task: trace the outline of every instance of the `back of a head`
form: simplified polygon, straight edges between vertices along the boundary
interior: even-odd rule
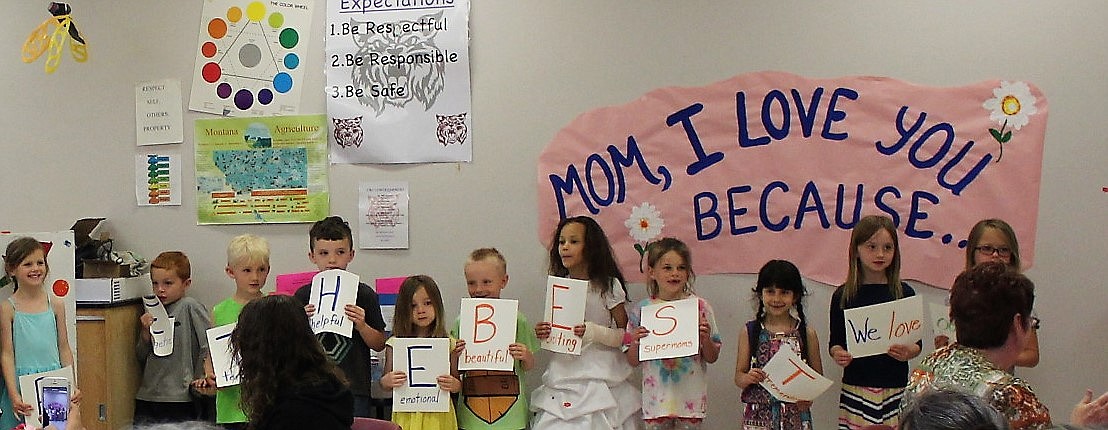
[[[950,302],[951,309],[950,314],[955,325],[958,342],[969,347],[981,349],[989,349],[1002,346],[1007,339],[1015,315],[1022,315],[1026,325],[1029,321],[1034,299],[1034,285],[1030,280],[1007,265],[997,262],[991,262],[978,265],[960,274],[951,289]]]
[[[919,395],[904,411],[900,417],[899,430],[1006,430],[1010,428],[1007,419],[983,399],[974,395],[955,391],[939,390],[932,390]]]
[[[238,324],[231,337],[232,348],[239,354],[243,373],[253,375],[256,368],[264,368],[278,362],[286,370],[299,373],[323,360],[325,356],[312,331],[303,307],[298,300],[291,296],[283,295],[269,295],[248,302],[243,308],[240,314]]]

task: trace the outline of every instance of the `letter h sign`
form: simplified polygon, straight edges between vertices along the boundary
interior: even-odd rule
[[[349,337],[353,335],[353,323],[345,314],[345,304],[356,305],[357,293],[359,286],[360,279],[358,275],[339,269],[333,269],[317,273],[313,278],[309,298],[309,302],[315,306],[316,312],[310,319],[315,333],[326,331]]]

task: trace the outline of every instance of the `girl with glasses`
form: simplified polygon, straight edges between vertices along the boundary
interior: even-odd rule
[[[967,239],[966,254],[966,271],[985,262],[1000,262],[1020,273],[1021,263],[1018,242],[1013,228],[1006,222],[1000,219],[986,219],[978,222],[973,226]],[[1035,367],[1039,361],[1039,355],[1037,333],[1039,326],[1039,319],[1032,314],[1033,325],[1029,340],[1014,364],[1020,367]],[[939,348],[950,344],[949,339],[945,336],[935,336],[935,347]]]

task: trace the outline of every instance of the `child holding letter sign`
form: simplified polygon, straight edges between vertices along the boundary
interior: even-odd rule
[[[3,322],[0,359],[5,390],[0,392],[0,428],[9,429],[22,422],[24,416],[35,415],[37,399],[24,399],[20,393],[19,376],[59,369],[65,366],[73,366],[74,362],[67,329],[64,301],[59,299],[53,300],[44,285],[49,273],[45,246],[33,237],[21,237],[9,243],[3,255],[5,274],[12,278],[14,291],[8,299],[0,304],[0,318]],[[79,399],[80,391],[73,386],[72,398]]]
[[[531,394],[532,409],[536,414],[532,422],[532,429],[635,429],[641,404],[641,393],[627,380],[632,371],[621,351],[625,328],[628,321],[625,305],[627,295],[623,285],[624,279],[615,261],[609,241],[598,223],[587,215],[562,219],[554,233],[549,254],[549,275],[590,281],[585,307],[585,321],[573,328],[575,334],[585,340],[580,355],[554,354],[538,388]],[[551,335],[551,321],[537,323],[535,330],[538,339],[545,339]]]
[[[459,428],[468,430],[479,429],[523,429],[527,427],[530,416],[528,397],[525,382],[525,372],[533,368],[535,361],[533,351],[538,348],[538,341],[524,314],[517,312],[515,342],[509,345],[508,351],[514,362],[512,371],[473,370],[462,372],[463,388],[457,402],[457,413]],[[464,266],[464,274],[469,295],[474,298],[499,299],[509,280],[506,267],[506,260],[496,248],[481,248],[471,252]],[[455,322],[451,335],[459,338],[460,322]],[[455,349],[465,349],[465,342],[460,339]]]
[[[386,351],[385,371],[380,381],[383,388],[391,390],[409,382],[405,370],[393,370],[393,346],[395,338],[440,338],[449,337],[443,321],[444,309],[439,288],[433,279],[425,275],[415,275],[404,280],[398,293],[392,328],[394,336],[386,342]],[[450,404],[449,412],[393,412],[392,420],[406,430],[454,430],[458,428],[454,407]],[[436,381],[440,389],[453,393],[460,392],[461,382],[458,377],[456,353],[451,353],[450,374],[439,375]],[[454,350],[455,339],[451,338],[451,350]]]
[[[809,430],[813,428],[810,410],[811,400],[789,403],[778,400],[760,384],[768,377],[762,369],[782,348],[787,348],[796,354],[814,370],[822,374],[822,367],[817,332],[807,324],[803,308],[803,296],[807,294],[799,271],[791,262],[783,260],[770,260],[760,269],[753,294],[758,304],[755,320],[750,321],[740,330],[736,362],[735,383],[742,391],[741,399],[746,405],[743,420],[743,429]]]
[[[207,379],[204,368],[204,359],[208,354],[206,330],[210,328],[211,322],[209,311],[203,304],[186,294],[191,285],[191,266],[188,257],[180,251],[167,251],[159,254],[151,263],[150,274],[153,292],[169,318],[168,324],[176,325],[168,341],[172,344],[172,353],[167,356],[158,356],[153,346],[154,338],[150,331],[155,319],[151,312],[144,312],[140,318],[141,328],[136,348],[136,353],[143,370],[142,382],[136,394],[134,420],[138,424],[150,422],[173,422],[200,419],[189,388]],[[209,398],[214,405],[214,400],[209,397],[195,400],[206,411]]]
[[[897,425],[899,407],[908,378],[908,361],[921,353],[922,343],[892,345],[885,354],[854,359],[846,347],[847,339],[844,310],[883,303],[915,295],[914,290],[900,280],[899,272],[901,261],[896,228],[891,219],[886,216],[870,215],[859,220],[852,231],[848,253],[850,263],[847,279],[833,294],[830,305],[830,329],[829,354],[837,364],[844,367],[840,400],[839,428],[855,429],[874,424]]]
[[[246,304],[263,296],[261,289],[265,286],[270,269],[269,259],[270,255],[268,242],[264,238],[251,234],[243,234],[233,238],[228,244],[226,274],[235,281],[235,291],[232,296],[214,306],[212,310],[213,328],[237,323],[239,315]],[[246,429],[248,422],[248,418],[242,409],[240,401],[240,386],[234,385],[220,388],[215,392],[216,400],[216,422],[226,429]],[[205,379],[196,384],[197,389],[204,394],[217,388],[216,374],[211,353],[215,348],[209,340],[209,356],[205,361]]]
[[[693,294],[691,285],[695,276],[691,267],[691,253],[684,243],[674,238],[664,238],[647,246],[647,269],[648,287],[651,297],[640,302],[635,311],[631,313],[628,327],[632,340],[626,352],[628,362],[633,365],[639,365],[639,344],[641,339],[657,328],[648,328],[640,325],[642,318],[640,311],[648,305],[692,298],[696,300],[698,313],[699,353],[691,356],[650,360],[644,361],[642,384],[642,411],[646,430],[677,429],[699,429],[707,411],[707,384],[706,365],[718,359],[721,346],[721,337],[717,330],[712,309],[706,300]],[[692,324],[692,321],[674,321],[678,324]]]
[[[317,334],[317,338],[325,347],[325,352],[338,365],[350,382],[350,389],[354,396],[354,416],[371,417],[371,381],[370,368],[371,350],[380,351],[384,348],[384,330],[385,326],[376,292],[366,284],[359,282],[356,288],[355,304],[346,304],[343,308],[344,315],[354,324],[353,336],[349,337],[326,331]],[[309,232],[309,259],[321,271],[333,269],[347,270],[355,255],[350,226],[339,216],[330,216],[313,224]],[[298,287],[294,296],[304,304],[307,315],[312,318],[317,311],[311,297],[312,283]]]

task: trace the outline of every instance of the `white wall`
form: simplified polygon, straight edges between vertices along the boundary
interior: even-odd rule
[[[1103,137],[1104,100],[1108,100],[1107,26],[1108,4],[1100,1],[1008,2],[928,2],[562,1],[474,1],[471,12],[474,162],[470,163],[402,166],[333,166],[331,172],[332,213],[353,219],[358,181],[403,180],[411,182],[411,250],[358,252],[351,269],[368,278],[426,272],[441,282],[451,318],[464,291],[460,265],[470,249],[491,244],[507,254],[512,282],[505,296],[525,299],[520,306],[534,321],[542,304],[533,298],[543,282],[545,252],[536,238],[535,158],[551,137],[578,114],[597,107],[628,102],[650,90],[666,86],[698,86],[751,71],[781,70],[813,77],[860,75],[888,76],[924,85],[957,86],[994,78],[1027,80],[1041,87],[1051,104],[1045,152],[1036,267],[1027,272],[1039,285],[1037,309],[1044,322],[1040,337],[1043,361],[1036,369],[1020,370],[1062,422],[1083,388],[1108,391],[1108,362],[1098,357],[1107,347],[1108,313],[1103,310],[1106,244],[1105,224],[1108,148]],[[46,17],[46,2],[7,1],[0,17],[0,149],[0,229],[23,231],[61,230],[82,216],[107,216],[120,247],[152,257],[162,250],[181,249],[191,256],[194,267],[194,295],[210,306],[231,293],[234,286],[223,273],[225,243],[234,235],[250,231],[270,239],[275,274],[312,269],[306,257],[308,224],[197,226],[191,193],[182,207],[136,207],[133,188],[134,124],[133,86],[138,81],[178,77],[188,93],[202,5],[201,1],[72,0],[75,16],[89,44],[90,62],[78,65],[66,56],[55,75],[44,75],[41,61],[26,66],[16,59],[27,34]],[[701,276],[697,290],[716,306],[725,342],[724,354],[711,368],[713,401],[706,428],[730,428],[741,415],[737,389],[731,384],[737,328],[752,316],[749,275]],[[812,283],[808,314],[825,341],[830,287]],[[833,428],[838,394],[829,392],[815,403],[817,428]],[[305,91],[303,113],[324,112],[323,92]],[[191,120],[208,116],[187,112],[184,154],[192,154]],[[308,88],[323,88],[323,74],[317,68],[306,77]],[[310,41],[321,60],[323,38],[316,32]],[[184,182],[193,182],[191,156],[186,156]],[[841,373],[825,356],[829,377],[837,380]],[[315,24],[323,26],[323,1],[318,2]],[[923,293],[938,298],[944,293],[925,287]],[[633,295],[643,296],[642,286],[632,286]],[[535,386],[539,371],[529,377]]]

